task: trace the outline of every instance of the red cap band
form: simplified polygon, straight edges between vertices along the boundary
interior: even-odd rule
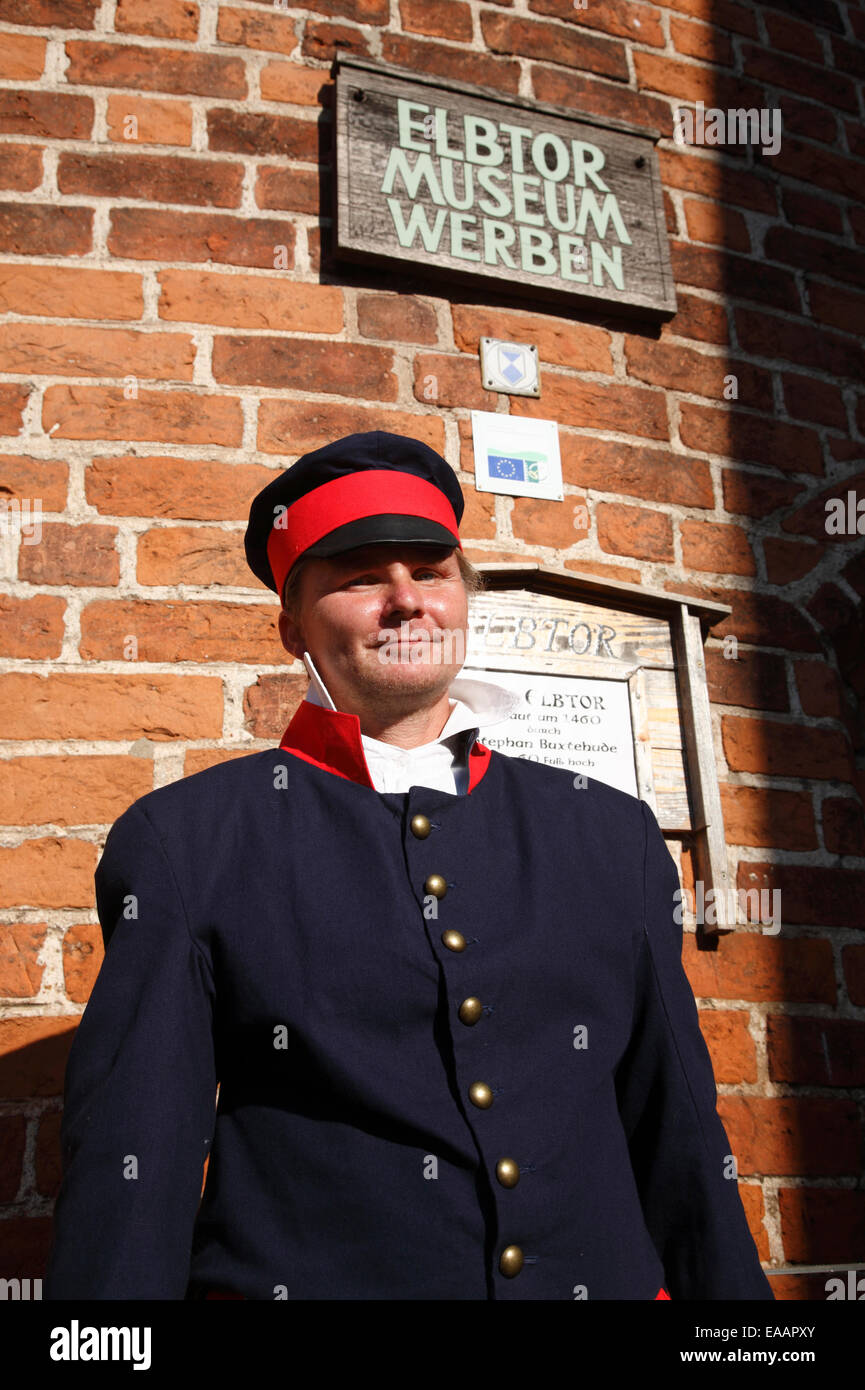
[[[461,547],[456,516],[444,492],[436,485],[416,475],[391,469],[362,469],[324,483],[298,499],[274,520],[267,543],[268,560],[281,598],[286,579],[294,563],[304,551],[338,527],[359,519],[384,514],[415,515],[437,523],[453,534],[455,546]]]

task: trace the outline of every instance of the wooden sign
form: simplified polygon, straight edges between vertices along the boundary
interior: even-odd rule
[[[507,293],[593,302],[620,310],[635,308],[669,318],[676,308],[655,142],[659,132],[636,131],[623,122],[573,116],[557,108],[495,94],[455,81],[415,76],[368,60],[339,55],[336,60],[336,117],[335,256],[341,259],[422,267],[425,275],[497,281]]]
[[[729,614],[729,606],[528,563],[479,563],[487,589],[471,599],[465,675],[497,682],[521,693],[522,701],[508,720],[480,729],[481,741],[507,755],[527,757],[605,781],[648,802],[677,860],[685,844],[694,851],[696,876],[717,895],[728,892],[727,854],[714,756],[702,634]],[[707,918],[707,932],[718,930]]]

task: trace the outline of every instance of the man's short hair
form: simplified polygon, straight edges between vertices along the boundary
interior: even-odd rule
[[[293,622],[298,623],[300,604],[300,577],[306,560],[302,555],[291,568],[286,581],[281,605]],[[454,547],[454,549],[468,600],[485,589],[485,580],[483,574],[474,567],[459,547]]]

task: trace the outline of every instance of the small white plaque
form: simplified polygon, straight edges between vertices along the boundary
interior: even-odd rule
[[[481,411],[471,411],[476,489],[480,491],[557,500],[564,500],[557,422]]]
[[[484,389],[536,397],[540,396],[538,353],[536,345],[506,341],[488,337],[480,337],[481,371]]]

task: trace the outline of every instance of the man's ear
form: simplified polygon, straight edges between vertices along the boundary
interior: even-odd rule
[[[306,646],[300,629],[285,609],[281,609],[278,621],[279,634],[282,644],[287,651],[297,659],[301,659]]]

